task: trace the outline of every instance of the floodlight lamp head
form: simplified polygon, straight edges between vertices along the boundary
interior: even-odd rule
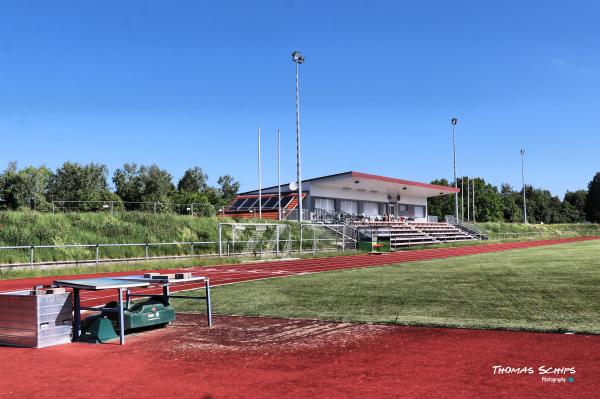
[[[298,51],[294,51],[292,54],[292,58],[293,62],[295,62],[299,64],[302,64],[304,61],[304,56]]]
[[[525,150],[523,149],[520,150],[521,155],[524,155],[525,154]]]
[[[451,124],[454,125],[456,125],[458,121],[458,119],[456,118],[452,118],[451,120]]]

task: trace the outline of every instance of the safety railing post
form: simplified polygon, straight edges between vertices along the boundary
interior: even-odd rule
[[[190,254],[193,258],[194,254],[194,242],[190,242]]]
[[[30,248],[30,266],[33,266],[34,262],[34,248],[33,244]]]
[[[220,223],[218,226],[218,251],[219,257],[222,257],[222,226]]]
[[[99,263],[99,244],[96,244],[95,251],[95,262],[97,266]]]
[[[276,226],[276,255],[279,256],[280,249],[279,244],[280,237],[279,230],[279,226]]]
[[[145,258],[147,259],[149,256],[149,247],[148,243],[145,243]]]

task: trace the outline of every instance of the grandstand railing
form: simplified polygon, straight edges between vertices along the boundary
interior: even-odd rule
[[[480,240],[489,240],[489,233],[485,229],[480,227],[473,223],[467,222],[463,220],[457,219],[452,215],[446,215],[445,218],[446,222],[457,227],[476,238]]]

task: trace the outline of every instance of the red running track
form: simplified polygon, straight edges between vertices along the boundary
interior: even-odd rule
[[[337,270],[360,268],[387,265],[417,261],[469,255],[568,243],[598,239],[599,237],[578,237],[562,239],[478,245],[461,247],[415,250],[391,253],[387,255],[358,255],[311,259],[289,260],[244,264],[224,265],[208,267],[198,267],[182,269],[169,269],[160,271],[172,273],[180,271],[192,272],[195,276],[205,276],[210,278],[211,285],[215,286],[260,279],[298,275]],[[9,280],[0,281],[0,292],[31,288],[35,285],[50,284],[55,279],[82,278],[78,276],[67,276]],[[98,306],[115,299],[116,291],[108,290],[95,292],[86,291],[82,293],[82,301],[85,306]],[[203,287],[203,284],[182,284],[171,288],[172,292]],[[117,273],[90,274],[85,277],[100,276],[132,275],[132,271]],[[159,294],[159,290],[146,289],[133,292],[155,292]]]

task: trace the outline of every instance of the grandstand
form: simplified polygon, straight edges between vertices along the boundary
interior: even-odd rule
[[[391,250],[418,245],[437,244],[451,242],[464,241],[477,239],[478,238],[456,226],[443,222],[413,222],[409,221],[401,222],[355,222],[354,224],[358,230],[363,239],[371,239],[376,236],[378,241],[389,241]]]
[[[480,234],[476,234],[462,223],[448,222],[438,223],[437,218],[428,216],[427,198],[457,193],[457,188],[351,171],[306,180],[302,182],[303,221],[326,225],[347,225],[346,231],[354,231],[357,241],[367,241],[375,237],[379,240],[388,240],[392,250],[410,246],[471,240],[486,238]],[[296,220],[298,216],[298,193],[292,191],[288,185],[268,187],[239,194],[223,212],[227,216],[239,218],[259,218],[277,220]],[[278,211],[281,203],[281,216]]]

